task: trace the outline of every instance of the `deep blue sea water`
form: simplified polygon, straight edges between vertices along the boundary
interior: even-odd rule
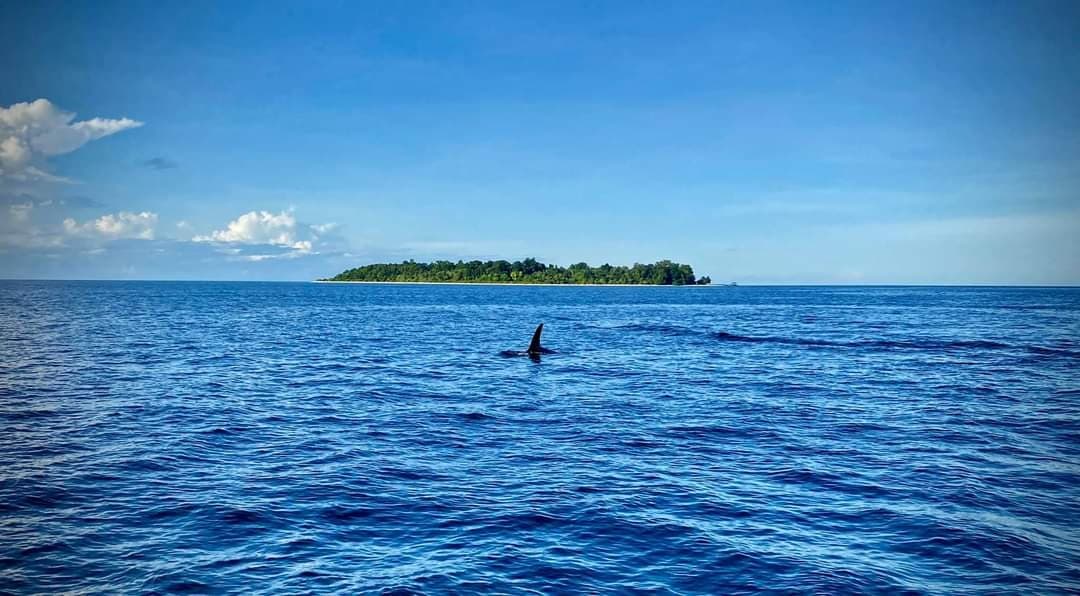
[[[844,287],[618,288],[135,282],[0,282],[0,590],[14,593],[99,592],[265,593],[402,591],[417,592],[882,593],[1080,592],[1080,289]],[[500,357],[502,350],[523,349],[540,321],[546,323],[545,344],[559,353],[536,360]]]

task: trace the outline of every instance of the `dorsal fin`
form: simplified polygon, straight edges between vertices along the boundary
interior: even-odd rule
[[[540,353],[542,350],[540,340],[541,342],[541,336],[544,324],[542,323],[538,325],[535,331],[528,349],[527,352],[532,353]]]

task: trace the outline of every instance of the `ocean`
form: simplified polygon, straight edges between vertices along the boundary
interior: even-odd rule
[[[19,594],[149,592],[240,593],[881,593],[1080,593],[1080,289],[963,287],[552,287],[249,283],[0,281],[0,591]],[[540,321],[550,354],[537,359],[503,357],[504,350],[524,350]]]

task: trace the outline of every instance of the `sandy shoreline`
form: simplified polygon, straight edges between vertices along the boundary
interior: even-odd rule
[[[526,287],[531,286],[554,287],[643,287],[672,288],[676,287],[683,288],[697,287],[701,288],[710,287],[710,285],[684,285],[680,286],[651,284],[567,284],[545,283],[520,283],[498,282],[440,282],[402,281],[348,281],[314,280],[314,283],[343,284],[397,285],[450,285],[473,286],[519,286]]]

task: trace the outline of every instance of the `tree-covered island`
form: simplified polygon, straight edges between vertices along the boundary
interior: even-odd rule
[[[531,258],[520,261],[439,261],[424,263],[410,260],[397,264],[371,264],[347,270],[331,278],[319,281],[352,282],[422,282],[447,283],[576,284],[686,285],[706,285],[712,282],[709,277],[696,278],[691,266],[664,260],[651,264],[636,263],[630,267],[605,264],[598,267],[591,267],[583,262],[566,267],[545,264]]]

